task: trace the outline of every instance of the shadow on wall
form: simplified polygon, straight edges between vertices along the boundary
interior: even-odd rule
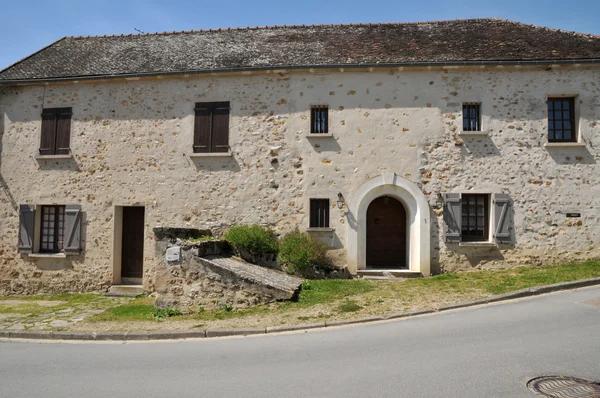
[[[308,139],[311,145],[316,152],[340,152],[342,149],[337,140],[333,137],[324,137],[314,138],[312,137]]]
[[[198,171],[202,170],[210,172],[228,171],[233,172],[237,172],[241,170],[240,164],[238,162],[235,156],[219,157],[192,157],[186,156],[186,159],[190,165],[194,165]]]
[[[17,214],[18,214],[18,205],[1,173],[0,174],[0,186],[4,194]],[[0,170],[2,170],[3,141],[4,133],[4,125],[3,114],[0,110]]]
[[[545,147],[550,157],[558,164],[568,165],[575,164],[596,164],[596,160],[593,154],[589,151],[587,147],[559,147],[555,148],[551,147]]]
[[[74,157],[69,159],[51,160],[39,159],[35,159],[35,160],[39,166],[39,169],[45,171],[49,170],[68,171],[75,171],[79,172],[81,170],[77,162]]]
[[[431,275],[437,275],[442,273],[440,261],[440,222],[433,209],[431,206],[429,206],[430,212],[431,227],[430,228],[430,245],[431,249],[430,254],[430,269]]]
[[[501,155],[500,151],[489,136],[479,136],[475,137],[461,136],[463,142],[461,150],[462,157],[465,158],[466,152],[469,151],[469,155],[475,158],[481,158]]]

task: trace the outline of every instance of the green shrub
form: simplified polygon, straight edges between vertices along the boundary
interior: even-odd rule
[[[224,234],[224,238],[229,242],[236,252],[240,253],[247,252],[253,255],[278,254],[278,242],[274,232],[269,228],[254,224],[250,226],[241,225],[232,227]]]
[[[279,247],[279,263],[289,267],[293,270],[301,273],[309,268],[313,265],[320,265],[326,263],[326,259],[327,245],[316,238],[312,236],[295,229],[295,230],[287,234],[281,239]]]
[[[177,309],[169,307],[162,309],[154,309],[152,316],[156,321],[160,321],[170,317],[183,315],[181,311]]]

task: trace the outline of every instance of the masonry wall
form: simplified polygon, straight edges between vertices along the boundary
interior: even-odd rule
[[[363,181],[389,170],[418,184],[428,197],[434,216],[432,228],[432,271],[437,272],[475,267],[531,264],[596,257],[600,231],[597,212],[600,200],[598,154],[600,124],[599,70],[583,68],[532,69],[512,68],[405,70],[292,72],[89,82],[12,87],[0,92],[1,131],[0,176],[3,187],[0,197],[0,294],[41,292],[106,290],[113,281],[113,240],[115,205],[145,205],[144,288],[154,290],[154,226],[208,228],[219,231],[235,223],[261,223],[271,225],[279,232],[308,227],[308,206],[310,197],[330,197],[332,232],[317,233],[329,243],[338,262],[345,263],[347,220],[345,211],[334,206],[340,191],[348,204]],[[514,199],[515,244],[509,247],[485,249],[461,248],[444,243],[438,192],[506,192]],[[34,258],[17,253],[18,212],[16,204],[81,204],[85,215],[84,248],[80,256],[61,259]],[[231,101],[230,144],[233,156],[222,158],[191,158],[195,102]],[[546,148],[546,97],[557,94],[577,95],[579,128],[584,148]],[[71,134],[72,160],[34,160],[39,148],[42,107],[73,107]],[[489,136],[473,138],[461,137],[461,105],[465,102],[482,102],[483,126]],[[311,105],[329,105],[331,138],[307,138]],[[566,219],[565,212],[581,212],[582,218]]]

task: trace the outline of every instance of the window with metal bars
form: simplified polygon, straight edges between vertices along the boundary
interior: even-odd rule
[[[481,126],[480,103],[463,103],[463,131],[481,131]]]
[[[548,110],[548,142],[576,142],[577,140],[575,126],[575,121],[574,98],[566,98],[548,98],[547,104]]]
[[[321,105],[317,106],[311,106],[311,134],[328,134],[328,107],[325,105]]]
[[[309,228],[329,228],[329,199],[310,199],[310,221]]]
[[[50,253],[58,253],[64,250],[65,211],[65,206],[42,206],[41,234],[40,245],[40,251]]]
[[[489,237],[489,212],[488,205],[489,199],[487,194],[462,194],[462,220],[461,241],[465,242],[476,241],[487,241]]]

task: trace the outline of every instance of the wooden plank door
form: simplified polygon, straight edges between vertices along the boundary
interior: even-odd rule
[[[123,207],[122,240],[121,261],[121,276],[127,278],[142,278],[143,272],[143,257],[144,235],[144,207]]]
[[[406,250],[407,232],[406,212],[404,206],[397,200],[390,197],[381,197],[372,201],[367,210],[367,231],[366,254],[366,267],[372,269],[398,269],[407,268],[407,254]]]

